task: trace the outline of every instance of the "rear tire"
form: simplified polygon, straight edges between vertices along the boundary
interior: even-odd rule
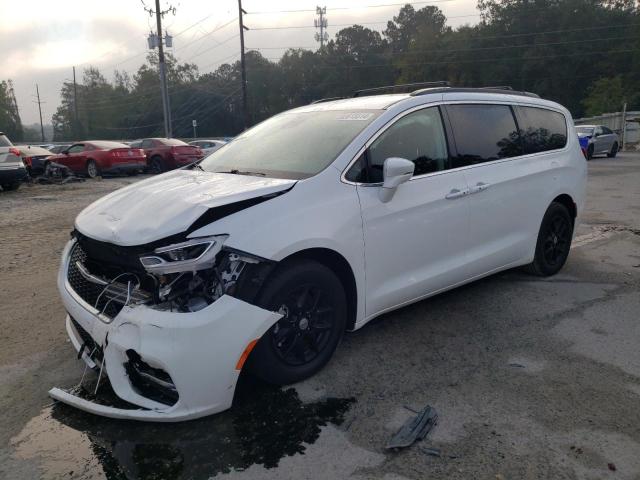
[[[611,158],[615,158],[618,152],[618,149],[619,147],[617,142],[615,142],[612,146],[611,150],[608,154],[607,152],[607,157]]]
[[[347,306],[346,297],[342,283],[332,270],[317,262],[309,260],[298,260],[283,264],[268,280],[256,303],[263,308],[283,314],[282,318],[264,334],[251,354],[248,365],[250,372],[269,383],[280,385],[288,384],[300,381],[313,375],[325,366],[333,354],[345,331],[347,315]]]
[[[87,177],[91,178],[95,178],[100,175],[99,174],[99,170],[95,161],[91,159],[90,158],[87,162],[86,169],[86,173]]]
[[[567,208],[563,205],[554,201],[546,211],[542,221],[537,240],[535,254],[533,262],[523,268],[529,273],[538,276],[550,276],[556,274],[564,265],[567,259],[573,234],[574,222]]]
[[[150,159],[149,164],[149,171],[153,174],[159,174],[164,172],[165,171],[163,159],[159,156],[155,156]]]

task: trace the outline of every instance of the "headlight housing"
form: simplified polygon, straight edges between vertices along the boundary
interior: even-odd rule
[[[218,236],[195,238],[188,241],[155,249],[153,254],[147,254],[140,257],[140,261],[143,266],[149,273],[156,274],[166,274],[201,270],[210,268],[214,265],[217,255],[222,247],[228,235],[218,235]]]

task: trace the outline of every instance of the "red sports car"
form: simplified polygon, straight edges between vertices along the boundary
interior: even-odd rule
[[[171,138],[148,138],[142,140],[140,145],[144,150],[147,157],[149,170],[153,173],[159,173],[184,166],[202,159],[204,155],[200,147],[190,145],[180,140]]]
[[[146,169],[146,159],[143,149],[131,148],[122,143],[110,141],[86,141],[75,143],[61,153],[47,158],[51,162],[55,162],[66,166],[71,169],[74,173],[83,174],[93,178],[104,173],[120,173],[135,174]]]

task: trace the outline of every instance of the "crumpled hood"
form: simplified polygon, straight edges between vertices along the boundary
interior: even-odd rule
[[[118,190],[98,200],[83,210],[76,219],[75,227],[81,233],[97,240],[108,242],[123,246],[146,244],[165,237],[183,232],[189,228],[199,217],[209,209],[286,190],[295,184],[295,180],[264,178],[250,176],[204,172],[197,170],[177,170],[169,173],[153,177]]]
[[[582,133],[578,132],[577,134],[579,138],[590,138],[593,136],[590,134],[586,133]]]

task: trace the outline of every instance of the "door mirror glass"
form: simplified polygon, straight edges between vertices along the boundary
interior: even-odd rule
[[[409,160],[397,157],[390,157],[385,160],[383,166],[383,184],[380,188],[380,200],[387,203],[393,196],[398,186],[407,181],[414,175],[415,164]]]

